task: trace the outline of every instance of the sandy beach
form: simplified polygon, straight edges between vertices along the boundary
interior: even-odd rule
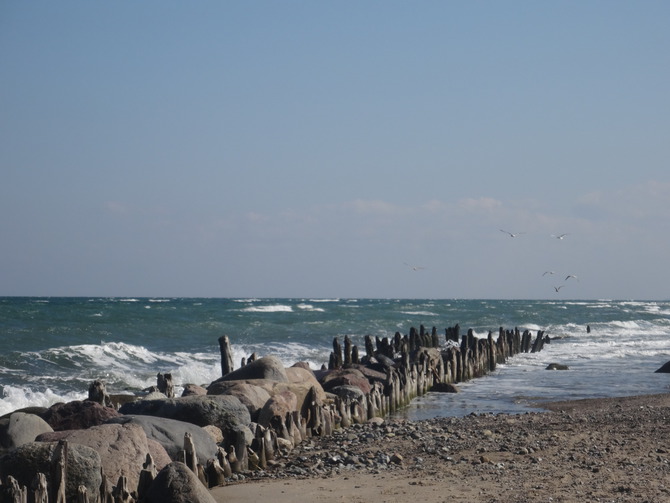
[[[213,489],[211,493],[217,501],[240,503],[266,501],[285,503],[298,501],[333,502],[374,502],[385,503],[419,501],[423,503],[452,502],[670,502],[670,394],[594,399],[544,404],[548,411],[511,415],[472,415],[461,418],[443,418],[414,422],[403,421],[353,427],[329,437],[309,439],[259,476],[249,475],[243,480]]]

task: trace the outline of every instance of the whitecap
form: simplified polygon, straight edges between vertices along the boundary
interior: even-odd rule
[[[62,394],[58,394],[48,388],[43,391],[35,391],[28,387],[6,385],[2,387],[3,391],[3,396],[0,400],[0,417],[13,411],[30,406],[49,407],[54,404],[60,402],[67,402],[75,400],[83,400],[87,397],[87,393],[73,392]]]
[[[279,305],[261,306],[253,306],[242,309],[243,312],[255,312],[263,313],[286,312],[293,312],[292,306],[277,304]]]
[[[438,316],[438,314],[428,311],[401,311],[402,314],[413,316]]]
[[[297,307],[302,310],[305,311],[325,312],[326,311],[322,308],[315,308],[313,305],[309,304],[298,304]]]

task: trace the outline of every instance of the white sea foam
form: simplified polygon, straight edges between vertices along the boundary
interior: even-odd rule
[[[322,308],[317,308],[310,304],[298,304],[296,308],[306,311],[324,312],[326,311]]]
[[[72,392],[60,395],[47,388],[45,391],[34,391],[28,387],[8,386],[3,386],[3,395],[0,399],[0,416],[22,408],[31,406],[48,407],[59,402],[65,402],[75,400],[82,400],[87,397],[87,393],[80,393]]]
[[[413,316],[422,316],[433,317],[438,316],[437,314],[429,311],[401,311],[402,314]]]
[[[255,312],[264,313],[287,312],[293,312],[292,306],[287,305],[277,304],[278,305],[260,306],[253,306],[242,309],[243,312]]]

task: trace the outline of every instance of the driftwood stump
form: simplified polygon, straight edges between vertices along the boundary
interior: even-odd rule
[[[229,337],[224,335],[218,339],[220,348],[221,358],[221,363],[222,377],[228,374],[234,370],[233,363],[233,353],[232,348]]]

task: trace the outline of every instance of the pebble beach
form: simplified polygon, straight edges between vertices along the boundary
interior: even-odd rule
[[[417,421],[380,421],[353,426],[328,437],[310,439],[263,471],[210,491],[217,501],[242,503],[262,501],[375,502],[384,503],[414,501],[432,502],[660,502],[670,500],[670,393],[619,398],[590,399],[542,404],[548,411],[519,414],[474,414],[464,417],[448,417]]]

